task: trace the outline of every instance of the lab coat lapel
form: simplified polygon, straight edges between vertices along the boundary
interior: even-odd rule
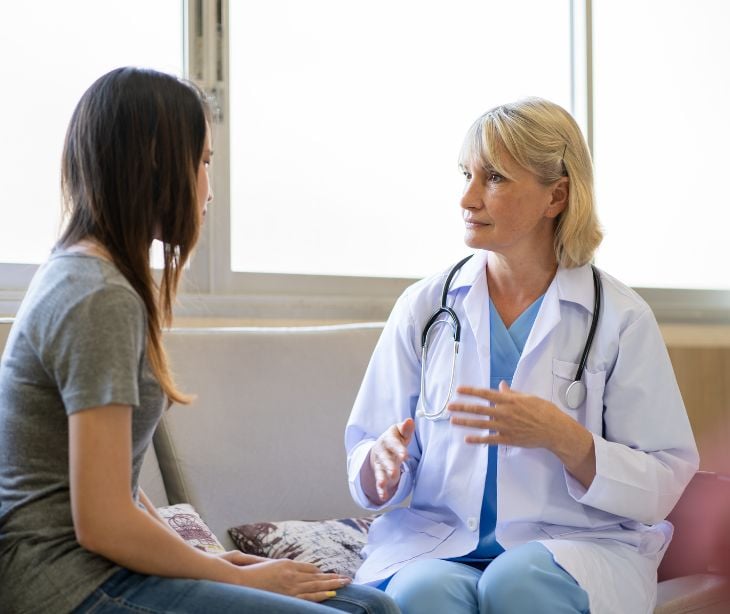
[[[462,303],[463,314],[461,367],[459,384],[489,388],[490,378],[489,300],[486,276],[486,268],[487,256],[486,252],[477,252],[464,268],[462,278],[458,280],[459,287],[469,287]],[[451,441],[448,453],[444,450],[447,468],[446,475],[450,476],[451,486],[447,483],[443,488],[452,489],[457,492],[469,494],[459,498],[454,508],[461,517],[476,520],[479,516],[487,467],[487,449],[481,446],[466,444],[464,440],[465,430],[456,427],[451,429]],[[468,339],[467,335],[473,335],[473,339]],[[455,480],[459,486],[454,485]]]
[[[525,345],[522,356],[524,358],[537,348],[540,344],[557,325],[560,321],[561,317],[560,312],[560,301],[556,279],[555,277],[547,290]]]
[[[591,313],[593,306],[593,289],[590,265],[569,269],[559,267],[557,272],[546,293],[532,329],[526,343],[513,380],[513,388],[523,390],[522,373],[532,361],[533,354],[558,324],[561,320],[561,301],[573,302],[581,305]]]
[[[471,286],[464,300],[463,307],[469,326],[465,328],[473,332],[479,363],[479,373],[483,379],[479,382],[470,382],[471,385],[478,385],[489,387],[490,377],[490,363],[489,354],[490,350],[489,327],[489,297],[486,276],[486,253],[475,255],[473,259],[475,261],[468,271],[464,271],[471,275]]]

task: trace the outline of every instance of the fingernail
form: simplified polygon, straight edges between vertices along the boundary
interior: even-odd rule
[[[335,597],[336,595],[336,591],[332,590],[333,591],[328,591],[326,592],[326,596],[329,598]]]

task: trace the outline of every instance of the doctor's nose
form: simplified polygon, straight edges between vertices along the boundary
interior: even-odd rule
[[[460,205],[462,209],[478,209],[484,206],[483,204],[478,183],[474,178],[465,185],[463,194],[460,200]]]

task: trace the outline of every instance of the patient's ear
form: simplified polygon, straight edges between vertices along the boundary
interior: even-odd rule
[[[567,206],[569,196],[570,182],[568,177],[562,177],[553,184],[552,191],[552,199],[545,213],[546,217],[553,218],[557,217]]]

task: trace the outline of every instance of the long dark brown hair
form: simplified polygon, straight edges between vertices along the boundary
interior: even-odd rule
[[[200,218],[197,196],[197,172],[202,158],[209,121],[209,113],[203,93],[193,84],[157,71],[126,67],[114,70],[101,77],[84,93],[72,116],[64,144],[61,179],[66,225],[57,246],[62,249],[83,240],[92,240],[106,248],[114,263],[143,300],[147,315],[147,352],[151,369],[171,401],[185,403],[191,398],[178,391],[173,381],[161,340],[161,329],[171,324],[173,303],[182,270],[199,236]],[[161,239],[164,247],[164,266],[159,285],[150,270],[149,252],[153,238]]]

